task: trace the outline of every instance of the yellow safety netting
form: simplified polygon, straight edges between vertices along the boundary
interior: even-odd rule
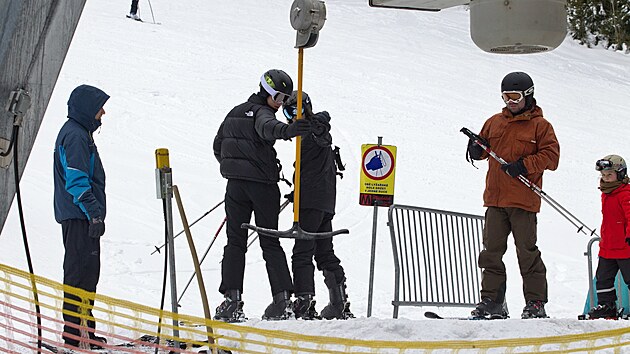
[[[176,314],[136,303],[99,294],[89,293],[15,268],[0,264],[0,347],[0,351],[23,353],[37,348],[37,320],[35,305],[39,305],[41,313],[42,342],[57,345],[62,345],[64,292],[77,296],[82,301],[75,301],[78,306],[89,307],[90,300],[94,301],[92,312],[98,324],[96,334],[108,338],[111,343],[108,347],[112,353],[140,353],[153,352],[156,347],[163,352],[195,353],[207,347],[211,341],[210,349],[229,351],[233,353],[458,353],[512,353],[541,352],[550,353],[601,352],[615,353],[630,352],[630,327],[589,333],[537,338],[519,338],[498,340],[398,341],[361,340],[335,337],[313,336],[285,331],[261,329],[240,324],[230,324],[183,314]],[[160,343],[138,342],[138,337],[147,336],[160,337]],[[134,347],[120,347],[115,344],[135,341],[140,344]],[[36,284],[38,301],[34,300],[32,283]],[[173,346],[174,340],[186,347],[179,350]],[[78,314],[80,318],[91,319],[87,314]]]

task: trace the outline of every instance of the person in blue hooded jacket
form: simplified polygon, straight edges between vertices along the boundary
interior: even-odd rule
[[[100,271],[100,238],[105,232],[106,201],[105,188],[105,173],[92,134],[101,124],[101,119],[105,112],[103,107],[109,97],[106,93],[95,87],[87,85],[81,85],[73,90],[68,101],[68,119],[62,127],[55,142],[54,157],[54,209],[56,221],[61,224],[65,252],[63,265],[64,273],[64,284],[90,292],[96,292]],[[81,333],[77,326],[82,325],[79,317],[64,312],[63,317],[65,322],[63,338],[66,344],[79,347]],[[93,300],[87,309],[82,309],[67,300],[82,301],[79,297],[65,292],[63,309],[76,313],[85,311],[92,317]],[[94,335],[95,324],[94,320],[88,320],[87,325],[92,348],[99,347],[93,341],[105,342],[105,339]]]

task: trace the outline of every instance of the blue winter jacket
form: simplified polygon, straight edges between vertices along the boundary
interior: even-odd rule
[[[68,119],[61,129],[56,140],[54,152],[54,204],[55,218],[58,223],[70,219],[85,219],[89,220],[98,217],[104,220],[106,215],[105,174],[92,134],[102,123],[94,118],[110,97],[98,88],[86,85],[81,85],[74,89],[70,96],[68,103]]]

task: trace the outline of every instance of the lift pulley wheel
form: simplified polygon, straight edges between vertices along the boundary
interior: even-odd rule
[[[291,6],[290,17],[290,21],[293,28],[297,31],[296,42],[295,48],[309,48],[314,46],[317,42],[319,32],[323,26],[326,19],[326,8],[324,2],[320,0],[295,0]]]

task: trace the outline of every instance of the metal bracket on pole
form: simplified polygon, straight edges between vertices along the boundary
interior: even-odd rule
[[[7,169],[11,164],[12,158],[12,154],[9,154],[9,149],[11,145],[11,141],[1,138],[0,139],[0,168]]]
[[[168,257],[169,265],[170,283],[172,311],[175,315],[173,318],[173,336],[179,338],[179,332],[178,328],[179,322],[176,315],[178,312],[175,263],[175,256],[173,222],[172,203],[173,194],[172,171],[170,166],[168,149],[162,148],[155,150],[156,160],[156,177],[157,197],[164,200],[167,228]]]
[[[11,152],[13,148],[17,148],[18,147],[13,145],[17,138],[18,131],[22,124],[23,118],[31,105],[31,100],[30,95],[25,89],[17,89],[10,93],[5,109],[8,112],[13,116],[13,128],[10,140],[0,138],[0,168],[8,168],[10,165],[12,160],[12,156]]]
[[[30,107],[31,105],[31,99],[30,95],[27,90],[22,89],[18,89],[11,92],[5,108],[8,112],[14,115],[14,125],[22,126],[21,125],[24,116]]]

